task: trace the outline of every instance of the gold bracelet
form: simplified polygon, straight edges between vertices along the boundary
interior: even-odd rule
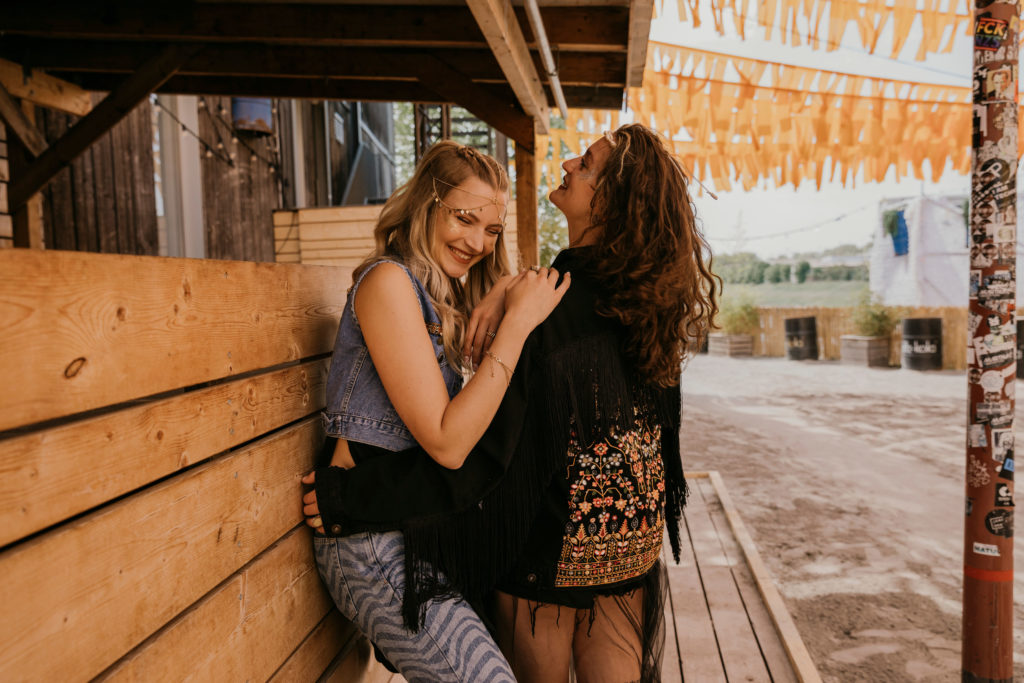
[[[513,373],[513,369],[511,368],[505,363],[495,354],[489,350],[484,352],[486,357],[490,358],[502,367],[506,375],[507,386],[510,384]],[[495,377],[494,372],[492,365],[491,373],[491,377]]]

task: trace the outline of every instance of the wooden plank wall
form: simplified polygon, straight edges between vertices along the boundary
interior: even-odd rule
[[[759,311],[760,317],[760,332],[754,336],[754,355],[782,357],[786,355],[784,319],[815,316],[820,358],[837,361],[840,357],[840,336],[846,334],[856,334],[852,320],[852,308],[803,307],[777,308],[761,307]],[[900,317],[934,317],[943,319],[943,369],[966,370],[967,309],[958,307],[918,307],[901,309]],[[892,337],[890,348],[890,365],[900,365],[902,337],[899,324]]]
[[[10,174],[9,167],[6,126],[0,122],[0,249],[13,247],[13,227],[12,218],[10,214],[8,198],[8,187]]]
[[[148,98],[56,175],[43,191],[43,227],[46,247],[53,249],[126,254],[157,255],[159,250],[154,173],[152,108]],[[37,108],[37,121],[48,142],[54,142],[80,118],[53,109]],[[94,102],[102,99],[101,95],[94,95]]]
[[[233,131],[230,97],[205,96],[200,98],[199,121],[199,137],[215,148],[202,156],[203,202],[208,258],[256,261],[274,261],[274,235],[271,213],[281,206],[280,175],[269,162],[277,163],[276,140],[274,136],[246,131]],[[230,164],[226,160],[232,153],[234,157]]]
[[[352,268],[360,264],[373,250],[373,231],[382,206],[377,205],[369,206],[350,206],[276,211],[273,216],[276,260],[280,262],[344,266]],[[515,266],[519,261],[514,203],[509,205],[505,238],[511,261]]]
[[[346,268],[9,249],[0,251],[0,374],[9,390],[0,393],[0,624],[0,681],[156,680],[315,680],[366,650],[333,608],[313,563],[310,537],[301,515],[301,476],[311,468],[322,434],[317,414],[323,403],[327,363],[351,274]]]

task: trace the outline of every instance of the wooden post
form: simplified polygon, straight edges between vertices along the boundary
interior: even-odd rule
[[[975,24],[971,198],[970,215],[972,244],[968,333],[968,435],[967,442],[962,644],[962,681],[966,683],[1009,683],[1013,676],[1013,474],[1014,470],[1013,425],[1016,374],[1015,273],[1017,140],[1018,0],[978,1],[975,6]]]
[[[43,216],[43,201],[42,194],[37,192],[19,205],[8,205],[11,212],[13,244],[15,247],[39,249],[45,248]],[[35,107],[28,101],[22,99],[19,111],[22,115],[22,124],[35,131],[35,136],[26,134],[26,138],[41,140],[43,149],[47,148],[43,137],[36,127],[35,118]],[[21,160],[33,154],[32,149],[19,137],[17,141],[10,140]]]
[[[538,206],[536,166],[534,153],[525,148],[517,142],[515,146],[517,232],[518,249],[520,254],[521,268],[539,264],[538,219]]]

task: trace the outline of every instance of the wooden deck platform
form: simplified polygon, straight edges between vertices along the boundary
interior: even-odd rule
[[[820,683],[820,678],[781,598],[759,556],[751,538],[731,501],[719,472],[687,473],[691,493],[686,508],[680,565],[667,561],[671,594],[666,602],[666,644],[662,680],[669,683],[683,680],[700,683],[735,682],[781,682]]]
[[[687,473],[691,493],[685,512],[680,565],[673,563],[666,544],[666,557],[671,591],[666,602],[666,638],[662,682],[721,683],[821,683],[821,679],[726,490],[718,471]],[[372,683],[403,683],[405,679],[387,672],[373,661],[366,645],[345,671],[346,676],[331,677],[331,681],[360,680]],[[358,677],[359,666],[365,667],[365,678]]]

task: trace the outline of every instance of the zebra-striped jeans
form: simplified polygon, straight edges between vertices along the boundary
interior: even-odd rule
[[[514,683],[515,679],[506,660],[474,610],[463,600],[432,601],[428,606],[423,627],[415,634],[404,627],[401,608],[405,582],[404,565],[404,540],[400,531],[380,533],[359,533],[344,537],[313,536],[319,572],[341,613],[355,624],[387,657],[410,683],[428,682],[465,683],[476,681]]]

